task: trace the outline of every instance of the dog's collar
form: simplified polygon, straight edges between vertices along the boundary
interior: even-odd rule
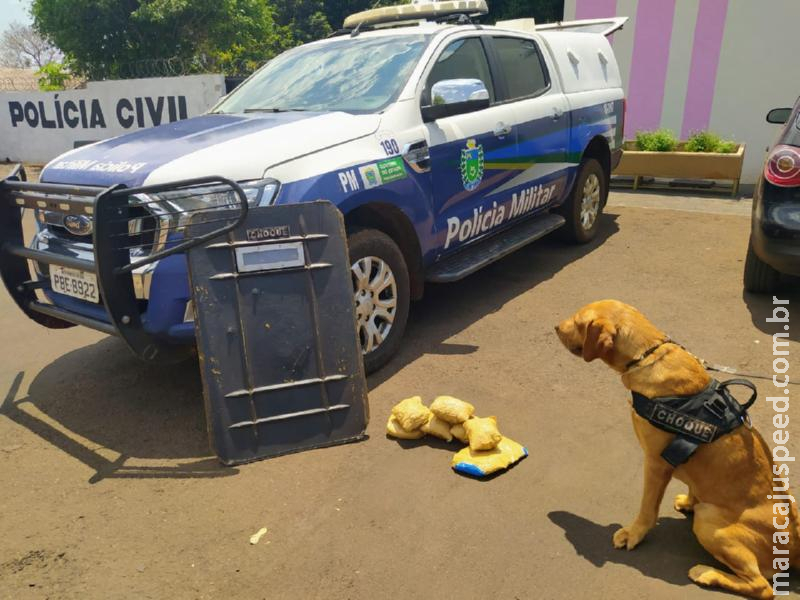
[[[639,363],[651,355],[662,346],[667,344],[674,343],[668,335],[667,337],[658,343],[647,350],[640,356],[628,362],[625,366],[626,371]]]

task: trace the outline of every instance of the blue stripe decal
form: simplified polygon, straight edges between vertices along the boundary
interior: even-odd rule
[[[612,101],[606,102],[572,111],[572,119],[573,127],[570,137],[569,153],[573,156],[581,155],[592,138],[598,135],[607,139],[612,150],[622,147],[623,139],[623,99]]]

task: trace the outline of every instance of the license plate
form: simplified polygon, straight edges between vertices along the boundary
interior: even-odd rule
[[[79,299],[96,303],[100,301],[96,275],[92,273],[58,267],[51,267],[50,277],[51,281],[51,288],[55,292]]]

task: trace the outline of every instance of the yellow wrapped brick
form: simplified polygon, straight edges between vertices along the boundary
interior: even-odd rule
[[[386,428],[387,434],[395,438],[413,440],[422,438],[425,434],[421,429],[410,431],[405,431],[395,417],[390,415]]]
[[[484,477],[500,470],[505,469],[528,455],[527,449],[509,438],[502,437],[496,448],[485,451],[475,451],[467,447],[456,453],[452,460],[452,466],[457,472],[476,477]]]
[[[423,432],[444,440],[447,442],[451,442],[453,438],[450,428],[450,424],[438,418],[435,414],[431,413],[430,417],[426,424],[422,425],[421,430]]]
[[[462,423],[470,418],[473,414],[475,409],[473,405],[469,403],[450,396],[439,396],[432,403],[430,409],[438,418],[451,424],[457,424]]]
[[[484,418],[476,418],[470,419],[464,422],[464,427],[468,437],[470,449],[474,451],[482,451],[491,450],[495,448],[501,440],[502,436],[497,427],[497,422],[495,416]]]
[[[400,401],[392,410],[392,414],[397,420],[400,425],[407,433],[418,429],[427,422],[431,414],[430,410],[422,404],[421,397],[416,396]]]
[[[450,428],[450,432],[452,436],[461,442],[465,444],[469,444],[469,439],[463,424],[459,423],[459,424],[454,425]]]

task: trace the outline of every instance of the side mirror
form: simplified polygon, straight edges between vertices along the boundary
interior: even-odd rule
[[[433,86],[430,93],[431,105],[422,107],[423,122],[429,122],[440,118],[482,110],[490,106],[490,95],[484,83],[478,79],[453,79],[436,82]]]
[[[777,108],[771,110],[767,115],[766,119],[768,123],[775,124],[783,124],[787,123],[791,115],[793,108]]]

